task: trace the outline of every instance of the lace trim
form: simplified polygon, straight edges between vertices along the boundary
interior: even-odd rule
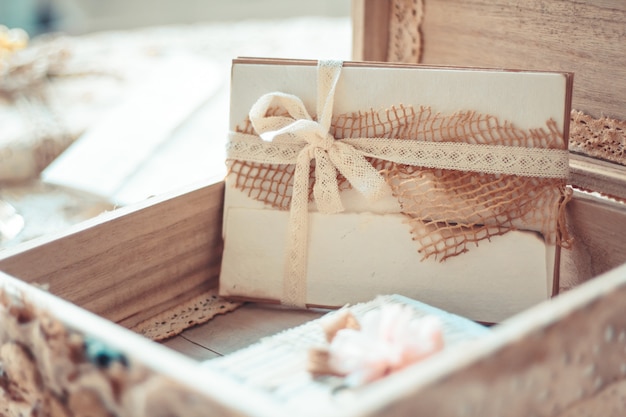
[[[569,145],[571,151],[619,164],[626,166],[626,121],[614,119],[607,117],[595,118],[575,109],[571,113]],[[387,62],[397,62],[420,63],[422,54],[422,41],[421,26],[424,14],[424,0],[392,0],[391,11],[389,23],[389,39],[387,55]]]
[[[341,140],[366,156],[411,166],[497,174],[545,178],[568,178],[568,150],[538,148],[445,142],[429,142],[413,140],[395,140],[371,138],[354,138]],[[306,147],[304,143],[278,143],[262,141],[256,136],[232,132],[227,148],[227,158],[266,164],[295,164],[299,153]]]
[[[571,117],[569,145],[571,151],[585,154],[592,157],[598,158],[623,165],[626,165],[626,121],[617,120],[606,117],[596,119],[578,110],[572,110]]]
[[[417,63],[420,61],[422,49],[422,39],[420,27],[424,16],[424,0],[394,0],[392,1],[389,31],[389,39],[387,55],[387,61],[392,62],[408,62]]]

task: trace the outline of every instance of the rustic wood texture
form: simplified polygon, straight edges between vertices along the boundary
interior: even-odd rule
[[[570,174],[569,183],[574,184],[581,189],[598,192],[626,201],[626,166],[616,164],[595,159],[590,157],[574,154],[570,154]]]
[[[10,371],[9,375],[3,372],[3,385],[0,389],[0,416],[41,415],[68,416],[184,416],[188,417],[229,416],[280,416],[278,407],[259,394],[208,369],[202,369],[197,362],[52,295],[0,272],[0,311],[2,317],[0,333],[0,359],[4,371]],[[122,354],[129,366],[119,366],[113,363],[96,367],[82,355],[79,347],[83,335],[104,345],[108,354]],[[65,407],[56,408],[43,398],[46,393],[53,393],[52,397]],[[19,346],[23,352],[22,356],[6,355],[7,347]],[[27,406],[20,409],[13,408],[15,401]],[[2,394],[8,393],[9,399]]]
[[[273,335],[289,328],[295,327],[311,320],[318,318],[324,313],[320,310],[291,310],[269,305],[247,304],[233,312],[213,318],[209,324],[191,328],[183,332],[181,336],[193,343],[206,348],[220,355],[228,354],[252,344],[264,337]],[[178,350],[186,354],[188,350]]]
[[[574,239],[572,249],[562,250],[561,263],[561,288],[569,288],[626,263],[626,247],[623,243],[626,239],[626,204],[580,192],[576,192],[572,201],[567,206],[567,222],[569,231]]]
[[[143,203],[116,210],[70,228],[62,233],[50,235],[0,252],[0,270],[13,275],[27,282],[48,287],[50,292],[112,321],[130,327],[184,301],[199,292],[217,285],[222,249],[221,230],[223,195],[223,183],[211,181],[200,186],[196,185],[183,192],[150,199]]]
[[[567,71],[575,72],[575,86],[572,107],[596,117],[604,115],[620,119],[626,119],[626,3],[622,0],[569,0],[512,2],[507,0],[446,0],[426,2],[423,24],[423,49],[422,62],[427,64],[460,65]]]
[[[496,327],[491,334],[446,351],[429,360],[370,386],[363,399],[346,411],[346,415],[399,416],[415,415],[416,410],[425,415],[468,416],[500,415],[512,417],[534,415],[558,417],[571,417],[590,412],[594,415],[623,416],[626,409],[626,363],[624,359],[624,344],[626,340],[626,306],[622,301],[626,295],[626,265],[552,300],[542,303]],[[128,331],[22,282],[0,274],[0,288],[15,288],[34,304],[53,312],[56,318],[71,328],[95,337],[148,369],[151,383],[146,385],[149,395],[137,397],[148,406],[140,415],[215,415],[282,416],[287,414],[282,406],[252,388],[198,365],[193,361]],[[313,400],[306,412],[316,416],[316,404]],[[16,329],[18,325],[6,323],[8,329]]]
[[[351,13],[353,25],[353,59],[357,61],[386,61],[389,38],[388,26],[390,11],[390,2],[387,0],[353,0]]]

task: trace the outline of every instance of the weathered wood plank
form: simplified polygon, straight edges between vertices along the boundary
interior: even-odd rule
[[[389,30],[390,0],[353,0],[351,13],[353,26],[353,59],[357,61],[387,61],[387,51],[389,40]]]
[[[290,310],[275,306],[250,303],[245,305],[234,311],[225,315],[215,317],[209,323],[186,330],[182,334],[186,339],[220,354],[228,354],[257,342],[261,338],[273,335],[283,330],[297,326],[319,317],[324,313],[320,310]]]
[[[422,28],[423,32],[423,51],[422,62],[428,64],[461,65],[569,71],[576,73],[573,107],[596,117],[603,115],[626,120],[626,3],[621,0],[572,0],[511,2],[507,0],[447,0],[427,2]]]
[[[511,2],[507,0],[444,0],[425,2],[424,17],[421,27],[422,37],[422,64],[491,67],[568,71],[576,74],[573,108],[583,111],[595,117],[606,116],[624,120],[626,116],[626,3],[621,0],[571,0]],[[389,10],[391,0],[353,0],[353,9],[359,12],[353,14],[354,53],[355,59],[386,59],[388,44],[384,37],[389,28],[389,13],[383,14],[381,10]]]
[[[585,190],[593,191],[617,198],[626,201],[626,166],[604,161],[589,157],[575,154],[570,154],[570,174],[569,183]]]
[[[162,344],[167,347],[188,357],[200,361],[204,361],[222,356],[201,345],[193,342],[180,335],[163,342]]]
[[[217,285],[221,256],[221,230],[223,195],[223,182],[210,181],[181,192],[147,200],[143,203],[119,209],[72,227],[61,233],[47,236],[0,252],[0,269],[30,283],[48,286],[50,292],[112,321],[130,327],[179,303],[197,292]]]
[[[626,247],[624,243],[626,236],[626,204],[580,192],[575,192],[573,200],[567,206],[567,222],[569,231],[574,239],[572,250],[562,250],[561,261],[561,287],[570,287],[581,283],[626,263]]]

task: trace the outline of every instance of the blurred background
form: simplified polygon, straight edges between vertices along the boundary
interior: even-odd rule
[[[11,27],[22,27],[32,35],[59,30],[74,34],[115,29],[124,29],[167,24],[181,24],[222,21],[236,21],[246,19],[282,19],[297,16],[321,16],[344,17],[349,15],[350,6],[348,0],[319,0],[313,1],[295,0],[106,0],[0,0],[0,20],[5,25]]]
[[[10,30],[0,28],[0,48],[3,36],[10,40],[13,28],[22,28],[30,37],[27,48],[0,56],[0,250],[34,238],[62,232],[69,226],[108,211],[211,179],[219,180],[224,174],[224,145],[228,129],[230,65],[236,56],[351,59],[350,0],[293,1],[285,0],[0,0],[0,23]]]

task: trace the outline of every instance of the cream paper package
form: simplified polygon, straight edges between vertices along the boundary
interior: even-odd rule
[[[564,73],[421,67],[411,65],[258,59],[235,59],[232,70],[230,130],[223,225],[224,247],[220,285],[220,295],[236,299],[278,302],[286,305],[336,307],[373,298],[378,294],[395,292],[479,321],[497,322],[553,295],[558,276],[558,251],[566,240],[562,210],[569,197],[565,183],[568,165],[567,136],[572,76]]]

